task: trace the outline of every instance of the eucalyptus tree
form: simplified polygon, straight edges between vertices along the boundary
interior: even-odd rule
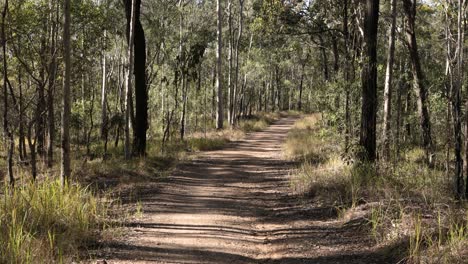
[[[132,45],[134,46],[134,58],[133,65],[135,84],[135,105],[132,104],[128,107],[135,108],[135,112],[133,117],[134,121],[133,126],[133,154],[137,156],[142,156],[146,155],[146,146],[147,140],[146,135],[148,127],[148,100],[147,79],[146,62],[147,64],[146,51],[146,41],[144,29],[141,20],[141,0],[135,0],[134,13],[135,24],[134,31],[134,41]],[[132,14],[132,0],[124,0],[126,18],[127,20],[127,40],[130,44],[130,34]],[[132,99],[128,101],[133,101]]]
[[[223,129],[224,104],[223,103],[224,99],[223,90],[223,83],[222,85],[223,80],[222,75],[223,77],[222,68],[222,48],[223,44],[222,39],[222,27],[223,21],[222,11],[221,0],[217,0],[216,10],[217,18],[217,36],[216,67],[216,85],[217,99],[216,122],[216,129]]]
[[[376,158],[376,141],[377,95],[377,43],[378,31],[379,9],[379,0],[367,0],[366,5],[364,22],[365,44],[364,64],[362,70],[362,104],[361,119],[360,144],[363,148],[362,159],[373,162]]]
[[[389,29],[387,59],[385,79],[384,98],[383,121],[382,140],[382,147],[383,157],[388,160],[390,153],[390,144],[389,140],[390,136],[390,129],[392,109],[391,107],[392,105],[393,73],[395,50],[396,31],[397,9],[397,0],[391,0],[390,4],[391,14],[391,20]]]
[[[10,1],[6,0],[2,9],[1,30],[2,53],[3,75],[3,102],[4,104],[3,121],[4,138],[7,148],[7,171],[10,185],[14,186],[15,180],[13,173],[13,160],[14,142],[13,133],[11,130],[10,125],[8,121],[9,117],[9,107],[8,100],[9,94],[8,90],[9,85],[11,90],[11,84],[9,83],[8,76],[7,49],[7,45],[6,28],[7,18],[9,11],[9,2]]]
[[[408,48],[412,67],[411,67],[413,78],[413,87],[417,97],[417,106],[422,134],[422,143],[426,153],[426,160],[429,164],[432,163],[433,149],[433,143],[431,131],[431,125],[428,107],[428,94],[425,82],[425,79],[421,64],[420,58],[418,50],[418,45],[416,35],[416,19],[418,0],[403,0],[403,7],[406,18],[406,33],[407,39],[406,44]]]
[[[128,48],[127,67],[125,91],[125,150],[125,158],[129,160],[131,155],[130,144],[130,119],[132,104],[130,103],[132,100],[132,86],[134,62],[134,49],[136,17],[137,9],[137,0],[131,0],[126,2],[126,10],[128,22],[127,32],[128,40]]]
[[[63,110],[62,108],[61,141],[61,181],[63,187],[70,177],[71,173],[70,146],[70,123],[71,105],[70,101],[71,85],[71,35],[70,31],[71,23],[71,11],[70,0],[65,0],[64,5],[64,17],[63,40],[64,62],[65,62],[64,69],[64,80],[62,104]]]

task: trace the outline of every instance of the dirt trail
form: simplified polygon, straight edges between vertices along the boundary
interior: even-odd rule
[[[368,237],[358,230],[358,226],[337,221],[333,210],[302,202],[289,194],[288,175],[292,165],[281,158],[281,146],[296,119],[289,117],[280,120],[264,131],[250,134],[245,139],[219,151],[204,152],[192,160],[180,165],[169,179],[150,190],[141,198],[144,214],[143,218],[129,225],[130,231],[129,237],[122,241],[110,244],[99,255],[110,263],[392,263],[382,258],[369,247],[370,241]]]

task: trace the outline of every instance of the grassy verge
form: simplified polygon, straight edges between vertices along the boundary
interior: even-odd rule
[[[87,189],[77,184],[69,185],[62,189],[58,181],[47,180],[42,182],[26,184],[17,189],[5,189],[5,195],[1,196],[0,211],[0,263],[68,263],[72,262],[71,256],[75,256],[80,247],[97,239],[100,230],[104,228],[103,224],[107,216],[107,207],[105,202],[95,196]]]
[[[334,129],[324,125],[319,115],[311,115],[298,121],[289,135],[284,147],[285,157],[298,161],[299,165],[291,180],[292,189],[296,194],[309,197],[337,208],[344,220],[362,218],[365,222],[370,235],[374,237],[378,246],[400,245],[398,254],[411,263],[463,263],[468,255],[468,215],[465,204],[452,200],[453,195],[450,190],[450,182],[442,168],[430,168],[422,162],[424,153],[421,149],[415,147],[403,150],[400,161],[390,164],[379,162],[376,166],[357,163],[343,154],[341,136]]]
[[[280,113],[277,112],[273,113],[260,113],[252,117],[247,119],[241,120],[239,124],[239,128],[242,132],[246,133],[260,131],[266,128],[281,117],[282,116],[286,115],[288,113]]]

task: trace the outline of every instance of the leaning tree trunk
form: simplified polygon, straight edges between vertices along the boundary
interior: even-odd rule
[[[426,160],[428,164],[432,164],[433,149],[433,145],[431,133],[431,126],[429,113],[427,103],[427,90],[424,84],[424,77],[419,56],[415,29],[416,9],[416,0],[404,0],[403,3],[405,13],[407,21],[406,36],[407,34],[407,44],[412,64],[413,83],[413,87],[417,96],[417,103],[418,111],[422,133],[422,141],[426,156]]]
[[[379,7],[379,0],[367,0],[366,5],[367,5],[365,17],[365,59],[362,71],[362,107],[361,120],[360,143],[363,149],[361,157],[362,160],[373,162],[376,158],[376,125],[377,103],[377,37],[378,29]]]

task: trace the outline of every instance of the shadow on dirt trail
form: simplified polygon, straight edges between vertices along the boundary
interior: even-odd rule
[[[289,130],[297,119],[290,117],[280,120],[264,131],[250,134],[244,140],[234,143],[222,150],[201,153],[195,159],[180,165],[170,178],[161,183],[155,188],[151,187],[144,191],[139,198],[143,206],[144,217],[128,225],[129,234],[126,238],[107,244],[96,253],[96,258],[106,259],[107,263],[364,263],[397,263],[395,259],[386,259],[383,253],[372,249],[372,239],[361,230],[359,225],[348,225],[337,220],[335,209],[302,205],[296,197],[290,196],[288,173],[294,164],[284,161],[281,157],[281,148]]]

